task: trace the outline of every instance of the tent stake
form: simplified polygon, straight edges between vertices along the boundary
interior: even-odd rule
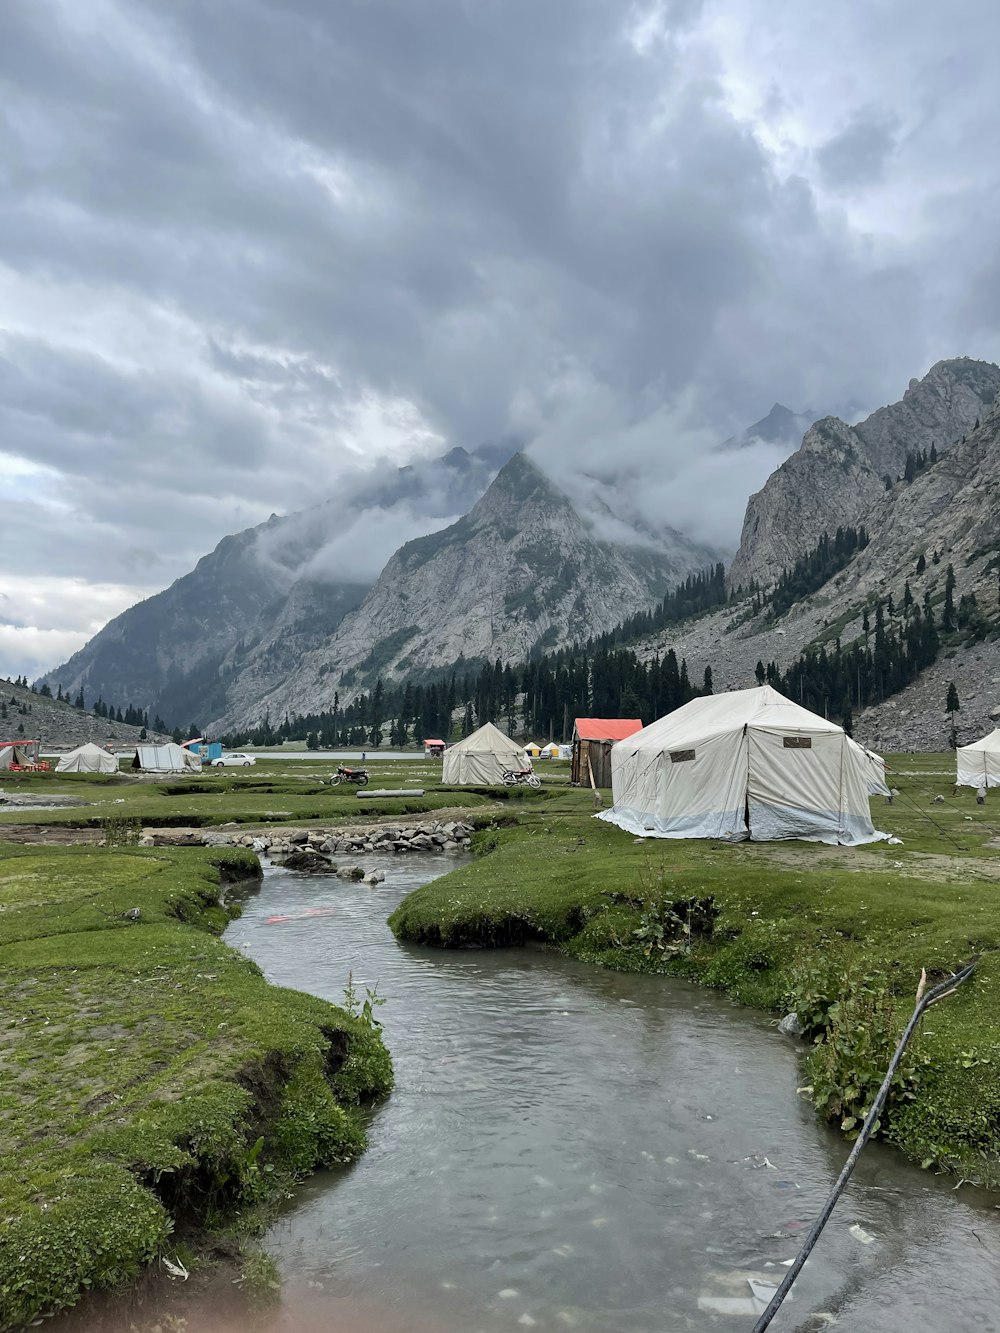
[[[912,1035],[924,1011],[932,1004],[950,995],[973,974],[977,964],[975,959],[931,989],[926,991],[926,970],[922,971],[914,1011],[897,1045],[885,1076],[852,1149],[820,1214],[811,1228],[797,1256],[765,1309],[753,1327],[751,1333],[763,1333],[768,1328],[818,1239],[852,1173],[860,1154],[868,1140],[886,1099],[893,1078]]]

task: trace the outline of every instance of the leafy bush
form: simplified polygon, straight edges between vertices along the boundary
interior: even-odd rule
[[[790,1001],[807,1035],[813,1035],[814,1047],[809,1059],[812,1098],[817,1108],[851,1138],[856,1137],[884,1077],[898,1041],[903,1024],[898,1015],[895,998],[874,977],[855,967],[825,972],[821,965],[813,964],[795,969]],[[921,1069],[928,1059],[920,1052],[919,1033],[914,1036],[895,1075],[882,1114],[888,1120],[894,1109],[916,1098]],[[874,1129],[877,1134],[883,1122],[877,1120]]]

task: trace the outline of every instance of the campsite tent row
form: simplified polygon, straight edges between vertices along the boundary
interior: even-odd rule
[[[532,741],[525,744],[524,749],[529,758],[556,759],[569,759],[571,755],[571,747],[567,745],[562,745],[554,741],[542,746]]]
[[[854,846],[886,837],[872,826],[868,796],[877,792],[887,793],[883,761],[854,742],[839,726],[784,698],[769,685],[698,698],[611,747],[613,807],[597,816],[639,837],[774,840],[791,838]]]

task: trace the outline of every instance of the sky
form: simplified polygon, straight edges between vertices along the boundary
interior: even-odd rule
[[[0,493],[5,499],[0,561],[0,675],[33,674],[60,663],[119,610],[180,577],[224,535],[336,493],[359,471],[514,437],[557,478],[614,474],[646,517],[732,549],[746,502],[783,455],[772,446],[719,456],[716,445],[765,414],[773,402],[854,418],[892,400],[942,356],[1000,357],[999,7],[989,0],[839,0],[409,0],[9,0],[0,43]]]

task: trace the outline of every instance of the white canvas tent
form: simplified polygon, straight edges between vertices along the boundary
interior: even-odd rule
[[[996,728],[989,734],[979,740],[957,749],[957,770],[956,783],[963,786],[980,787],[1000,787],[1000,728]]]
[[[56,772],[113,773],[118,772],[118,762],[115,756],[94,743],[87,743],[61,757],[56,766]]]
[[[443,784],[468,784],[497,785],[501,783],[505,771],[530,767],[525,751],[490,722],[447,750],[444,755],[442,779]]]
[[[32,760],[30,753],[27,749],[17,744],[10,744],[0,748],[0,770],[6,770],[12,767],[30,764]]]
[[[167,773],[200,772],[202,767],[200,758],[189,750],[173,743],[168,743],[161,745],[138,745],[132,767],[146,772]]]
[[[786,699],[771,687],[766,686],[696,699],[614,745],[611,752],[613,807],[598,816],[636,835],[661,838],[796,839],[853,845],[885,838],[872,827],[868,792],[882,772],[839,726]]]

